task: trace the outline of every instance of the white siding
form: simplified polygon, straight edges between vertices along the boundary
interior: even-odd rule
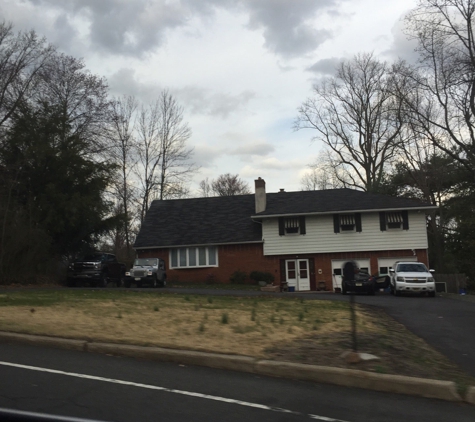
[[[361,213],[362,227],[362,232],[346,232],[334,233],[333,222],[333,215],[306,216],[306,235],[293,235],[279,236],[278,218],[263,219],[264,255],[271,255],[317,253],[390,250],[413,249],[428,249],[425,212],[409,211],[409,230],[392,230],[380,231],[379,213]]]

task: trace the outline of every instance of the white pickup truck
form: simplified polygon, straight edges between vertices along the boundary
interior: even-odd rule
[[[424,264],[420,262],[396,262],[390,270],[390,286],[391,294],[398,296],[403,292],[426,293],[431,297],[435,297],[435,281],[432,274],[434,270],[428,270]]]

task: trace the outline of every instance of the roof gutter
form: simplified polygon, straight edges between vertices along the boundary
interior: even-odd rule
[[[369,209],[357,210],[359,209],[351,210],[345,210],[340,211],[336,210],[323,212],[294,213],[279,214],[265,215],[256,215],[249,217],[252,219],[257,219],[270,218],[292,216],[296,216],[319,215],[327,215],[349,213],[365,213],[387,211],[410,211],[433,210],[438,209],[438,206],[429,206],[425,207],[420,207],[414,208],[410,207],[394,208],[372,209],[368,210]]]
[[[187,244],[173,245],[169,245],[138,247],[132,247],[136,250],[155,249],[173,248],[186,247],[198,247],[221,246],[231,245],[246,244],[258,244],[265,243],[261,240],[259,241],[249,241],[237,242],[221,243],[199,244]]]

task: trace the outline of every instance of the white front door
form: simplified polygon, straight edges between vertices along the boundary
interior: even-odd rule
[[[295,291],[306,291],[310,290],[309,265],[309,261],[306,259],[296,259],[294,260],[286,260],[286,280],[289,286],[295,288]]]

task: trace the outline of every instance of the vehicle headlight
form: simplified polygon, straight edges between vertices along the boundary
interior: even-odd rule
[[[404,277],[398,276],[396,279],[396,281],[404,282],[405,281]]]
[[[153,275],[153,272],[152,271],[148,271],[147,274],[149,276]]]
[[[94,264],[94,266],[96,269],[100,269],[101,267],[101,263],[98,262]]]
[[[131,273],[129,272],[125,272],[125,276],[131,276]]]
[[[431,283],[435,281],[436,280],[432,277],[428,277],[427,280],[427,282]]]

